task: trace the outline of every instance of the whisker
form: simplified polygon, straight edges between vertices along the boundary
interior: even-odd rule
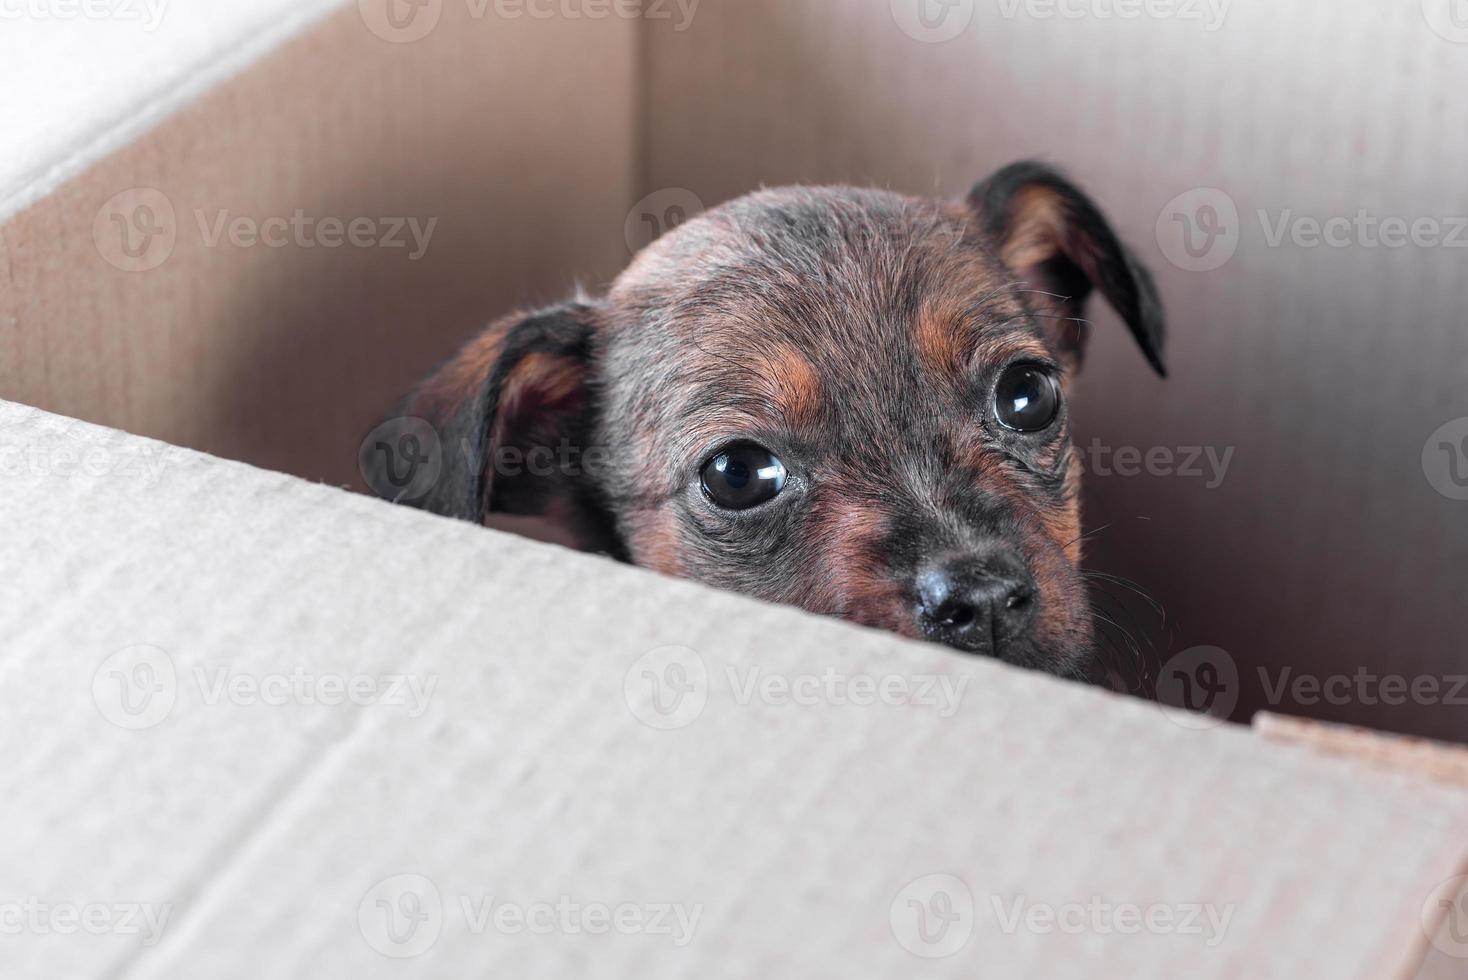
[[[1018,292],[1042,295],[1056,299],[1062,302],[1068,302],[1072,301],[1074,297],[1038,289],[1029,288],[1025,289],[1017,290]],[[1026,285],[1028,283],[1020,283]]]
[[[1147,602],[1153,613],[1162,617],[1165,630],[1165,611],[1159,602],[1138,585],[1120,576],[1082,570],[1081,574],[1091,587],[1089,603],[1093,621],[1097,626],[1097,639],[1108,647],[1114,671],[1131,692],[1146,696],[1159,661],[1157,644],[1150,628],[1144,628],[1135,618],[1134,610],[1121,596],[1112,594],[1108,588],[1123,587]],[[1139,633],[1147,638],[1141,639]]]
[[[1007,289],[1017,286],[1028,286],[1028,280],[1017,280],[1011,282],[1005,283],[981,297],[969,306],[976,307],[981,305],[989,299]]]
[[[1028,314],[1037,318],[1065,320],[1091,325],[1091,321],[1083,317],[1065,316],[1067,315],[1041,312],[1036,312]]]
[[[1131,633],[1113,619],[1093,610],[1093,617],[1102,623],[1111,627],[1121,634],[1125,644],[1125,650],[1106,632],[1097,633],[1097,639],[1103,650],[1098,652],[1098,658],[1108,677],[1116,677],[1130,689],[1140,689],[1144,684],[1142,677],[1146,675],[1145,658]],[[1137,679],[1136,685],[1128,681],[1128,677]]]
[[[1082,534],[1061,546],[1063,550],[1068,548],[1072,545],[1090,538],[1114,526],[1114,521]]]
[[[1164,627],[1167,623],[1167,616],[1165,608],[1161,602],[1134,581],[1121,576],[1083,568],[1079,571],[1083,578],[1102,581],[1117,585],[1127,589],[1142,598],[1159,616]]]

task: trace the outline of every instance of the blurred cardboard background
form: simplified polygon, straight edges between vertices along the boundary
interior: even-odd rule
[[[1108,1],[706,0],[692,6],[649,0],[643,19],[624,18],[595,3],[431,5],[439,21],[418,41],[373,32],[365,4],[352,5],[0,229],[0,396],[333,483],[354,483],[357,443],[404,388],[476,326],[508,308],[604,285],[630,257],[629,234],[693,199],[711,205],[766,183],[845,181],[953,195],[1009,159],[1038,156],[1068,169],[1100,202],[1158,276],[1171,320],[1170,381],[1155,380],[1108,312],[1097,308],[1091,355],[1077,393],[1078,440],[1092,464],[1087,496],[1088,566],[1131,579],[1166,607],[1165,623],[1119,585],[1115,612],[1153,658],[1205,644],[1228,651],[1242,688],[1239,718],[1260,707],[1468,741],[1463,592],[1468,579],[1468,509],[1448,445],[1467,434],[1468,354],[1468,235],[1451,220],[1468,214],[1467,26],[1458,33],[1450,0],[1250,0],[1162,3],[1159,15],[1120,16]],[[320,215],[439,218],[429,251],[415,263],[401,250],[208,247],[194,214],[290,215],[297,208]],[[111,197],[134,186],[161,189],[178,212],[178,241],[168,261],[146,273],[125,273],[99,259],[92,223]],[[1355,227],[1343,245],[1299,245],[1300,220],[1353,219],[1436,221],[1440,244],[1373,248]],[[1114,472],[1118,451],[1170,450],[1173,464],[1131,477]],[[1436,680],[1436,695],[1398,698],[1383,676]],[[1194,476],[1176,472],[1195,447],[1228,464]],[[1194,222],[1192,255],[1180,235]]]

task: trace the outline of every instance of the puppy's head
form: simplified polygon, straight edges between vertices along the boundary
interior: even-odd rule
[[[871,190],[812,188],[769,190],[736,200],[683,225],[644,250],[604,297],[499,321],[425,382],[400,411],[435,424],[446,448],[444,473],[418,505],[478,522],[494,511],[553,514],[583,542],[649,568],[1057,673],[1083,674],[1091,647],[1089,604],[1080,575],[1079,464],[1071,448],[1066,392],[1085,340],[1084,302],[1094,288],[1115,308],[1159,373],[1164,327],[1155,290],[1091,201],[1055,173],[1035,164],[1017,164],[982,182],[963,202],[939,203]]]

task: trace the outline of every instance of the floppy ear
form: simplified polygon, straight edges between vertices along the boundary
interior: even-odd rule
[[[1047,299],[1055,328],[1051,335],[1060,347],[1078,364],[1084,341],[1083,306],[1092,289],[1098,289],[1127,325],[1147,359],[1160,376],[1167,375],[1162,357],[1165,332],[1163,310],[1152,277],[1117,237],[1096,205],[1058,172],[1038,162],[1013,163],[974,187],[967,198],[984,236],[1016,278],[1029,283],[1029,289],[1055,294]]]
[[[367,482],[379,495],[439,514],[481,523],[492,513],[538,515],[550,513],[586,547],[612,551],[612,523],[589,476],[602,461],[593,445],[595,404],[590,379],[596,310],[585,304],[569,303],[526,315],[516,314],[497,320],[421,383],[397,408],[393,419],[378,430],[388,432],[387,441],[363,446],[362,465]],[[391,449],[405,434],[414,439],[409,445],[432,465],[426,480],[404,492],[402,475],[390,470],[409,454]],[[423,451],[425,438],[436,458]]]

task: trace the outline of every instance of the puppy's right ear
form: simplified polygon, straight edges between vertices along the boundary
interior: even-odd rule
[[[528,314],[509,315],[491,325],[433,373],[399,405],[394,418],[378,430],[387,436],[363,444],[361,462],[367,482],[378,495],[446,516],[482,523],[490,513],[545,514],[554,508],[557,520],[588,546],[605,546],[601,536],[610,523],[586,475],[595,412],[589,379],[598,311],[585,303],[569,303]]]

